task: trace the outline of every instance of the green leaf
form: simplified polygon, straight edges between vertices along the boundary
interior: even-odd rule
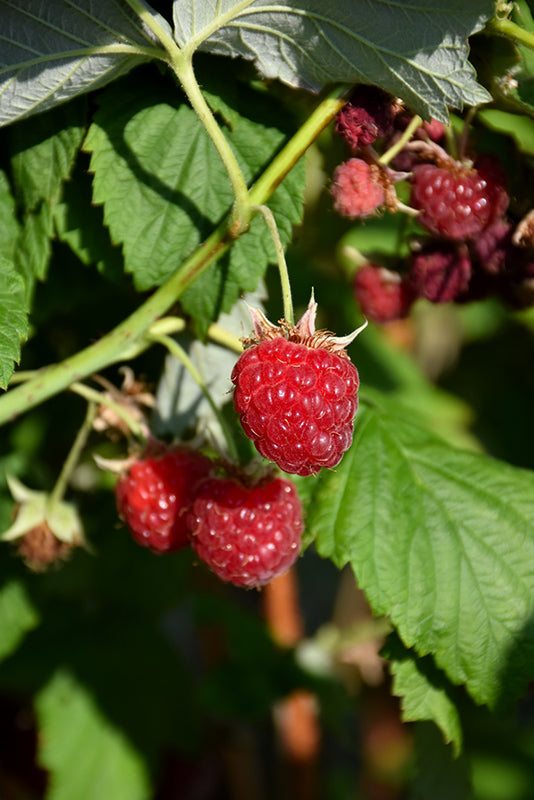
[[[52,205],[52,213],[56,231],[59,239],[67,244],[84,265],[95,265],[98,270],[111,280],[116,280],[123,275],[123,262],[121,250],[112,244],[108,230],[104,224],[102,207],[92,204],[92,182],[83,162],[75,168],[72,178],[64,183],[61,198]]]
[[[175,87],[164,82],[154,85],[148,77],[124,81],[107,89],[100,98],[100,106],[84,146],[91,152],[91,168],[94,172],[94,201],[104,204],[104,217],[114,242],[122,243],[126,269],[133,273],[136,288],[145,290],[161,283],[177,269],[183,259],[206,238],[231,207],[234,198],[227,175],[219,156],[194,112],[177,96]],[[256,217],[248,233],[235,242],[229,255],[198,278],[182,297],[183,304],[202,330],[223,311],[229,311],[241,292],[255,289],[269,262],[275,260],[275,253],[268,229],[262,219]],[[236,103],[237,116],[231,128],[225,131],[248,183],[267,165],[286,139],[285,112],[277,102],[261,93],[242,87],[238,93],[229,88],[227,101]],[[269,204],[275,215],[283,243],[289,242],[293,225],[300,220],[303,204],[304,166],[301,162],[277,189]],[[209,85],[209,78],[201,83]]]
[[[16,210],[15,201],[5,172],[0,169],[0,255],[8,259],[12,259],[14,255],[15,243],[19,233],[19,226],[16,215]]]
[[[19,272],[23,275],[26,286],[26,296],[29,301],[32,296],[36,280],[43,281],[46,276],[51,255],[51,239],[53,235],[53,222],[51,208],[48,202],[43,202],[36,210],[28,213],[24,220],[19,238],[16,245],[15,256],[15,262]]]
[[[448,0],[437,5],[434,0],[421,0],[417,3],[382,0],[341,0],[327,5],[321,0],[283,0],[274,6],[261,0],[227,0],[222,3],[207,3],[202,0],[175,0],[173,10],[176,38],[179,44],[192,51],[199,49],[222,55],[240,56],[254,61],[265,78],[277,78],[290,85],[316,90],[332,82],[375,84],[402,98],[412,110],[447,121],[447,106],[477,105],[489,101],[491,96],[475,81],[474,71],[467,60],[468,53],[467,38],[481,27],[492,16],[494,4],[488,0]]]
[[[412,416],[385,399],[361,409],[357,416],[354,441],[337,470],[320,476],[309,512],[308,525],[316,535],[318,551],[341,566],[349,561],[376,614],[389,616],[406,646],[415,648],[419,655],[431,654],[453,683],[465,684],[475,701],[493,705],[516,696],[532,673],[534,634],[530,622],[534,601],[534,474],[488,457],[455,449],[412,422]]]
[[[148,58],[160,57],[162,50],[157,46],[154,35],[140,20],[124,0],[99,0],[98,4],[90,0],[25,0],[15,3],[10,0],[0,0],[0,18],[2,22],[2,48],[0,52],[0,126],[48,109],[77,95],[99,88]],[[168,33],[170,29],[167,23],[146,5],[147,12],[152,13],[156,22]]]
[[[38,613],[27,594],[23,584],[14,578],[5,582],[0,589],[0,660],[5,658],[17,649],[24,636],[38,624],[39,618]]]
[[[430,657],[420,658],[411,650],[406,649],[396,634],[391,634],[380,654],[390,660],[390,669],[393,676],[393,693],[401,698],[402,720],[407,721],[432,721],[439,727],[447,743],[453,743],[455,755],[459,753],[462,747],[462,730],[457,707],[451,694],[452,686],[443,673],[435,667]]]
[[[49,772],[49,786],[46,800],[99,800],[104,797],[116,800],[144,800],[151,795],[149,778],[145,764],[140,754],[120,729],[115,726],[102,712],[91,693],[72,673],[61,669],[55,673],[36,698],[36,709],[40,725],[39,761]]]
[[[12,154],[11,161],[13,180],[17,194],[26,210],[33,210],[43,200],[50,200],[56,195],[62,182],[67,178],[73,166],[77,151],[81,145],[84,133],[85,113],[85,102],[76,101],[27,121],[23,121],[15,125],[9,130],[8,145]]]
[[[20,358],[21,344],[27,337],[29,331],[24,281],[17,272],[12,262],[0,256],[0,387],[6,389],[14,369],[13,362],[18,362]]]
[[[511,136],[514,140],[519,151],[531,156],[534,156],[534,119],[521,115],[495,109],[484,109],[478,112],[478,118],[492,130]],[[534,116],[534,108],[532,112]]]

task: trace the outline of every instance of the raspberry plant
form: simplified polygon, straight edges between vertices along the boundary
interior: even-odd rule
[[[284,3],[116,0],[0,0],[0,374],[2,574],[0,585],[0,782],[1,795],[76,800],[263,796],[275,790],[296,798],[429,797],[528,800],[534,790],[525,762],[532,753],[534,498],[531,358],[534,296],[533,4],[484,0],[407,3],[301,0]],[[252,342],[246,297],[257,320],[278,320],[262,343]],[[298,330],[307,304],[312,291],[318,304],[318,330]],[[142,489],[126,498],[124,482],[141,471]],[[303,391],[311,352],[315,393]],[[293,351],[281,368],[277,349]]]

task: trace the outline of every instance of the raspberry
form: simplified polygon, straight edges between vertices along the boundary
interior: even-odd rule
[[[140,458],[118,481],[115,488],[117,507],[121,517],[128,527],[134,540],[156,553],[177,551],[188,545],[188,532],[184,515],[191,504],[199,481],[207,476],[211,467],[210,460],[200,454],[182,447],[169,450],[158,457]]]
[[[391,98],[383,91],[375,87],[361,85],[354,90],[349,100],[336,116],[336,132],[342,136],[353,151],[373,143],[377,138],[389,135],[393,127],[394,113]]]
[[[494,182],[493,178],[473,169],[452,161],[445,168],[430,164],[423,164],[415,167],[412,180],[411,204],[414,208],[422,210],[417,219],[422,226],[435,235],[458,241],[466,241],[477,236],[503,213],[509,199],[503,187]]]
[[[361,159],[352,158],[338,166],[334,172],[331,190],[335,210],[342,216],[352,219],[368,216],[385,202],[385,195],[384,186],[380,183],[381,173],[379,166],[369,164]]]
[[[301,505],[295,487],[289,480],[281,478],[268,478],[253,486],[248,486],[234,479],[208,478],[200,487],[187,518],[192,548],[220,579],[241,587],[254,587],[263,585],[287,570],[298,557],[303,526]]]
[[[405,318],[408,314],[415,296],[410,284],[400,274],[375,265],[367,264],[357,270],[354,281],[354,293],[364,315],[368,318],[379,323]]]
[[[471,276],[471,262],[465,246],[456,246],[452,243],[442,242],[430,244],[412,256],[410,280],[414,290],[418,296],[423,297],[434,303],[442,303],[451,301],[467,289]]]
[[[284,472],[302,475],[316,474],[323,467],[335,467],[352,442],[354,417],[358,406],[358,372],[343,349],[359,331],[344,339],[338,339],[324,332],[313,330],[317,305],[313,301],[297,326],[292,328],[283,322],[280,327],[272,325],[257,311],[252,311],[257,337],[248,341],[250,345],[239,358],[232,373],[232,381],[235,386],[234,405],[246,434],[254,443],[261,455],[275,462]]]
[[[512,225],[503,219],[501,219],[487,228],[480,236],[473,240],[470,244],[471,253],[473,258],[485,272],[495,275],[501,272],[505,269],[508,255],[513,249],[512,240]]]

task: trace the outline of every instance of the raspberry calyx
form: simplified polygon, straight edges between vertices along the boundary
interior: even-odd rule
[[[295,327],[282,320],[278,327],[269,322],[260,311],[251,308],[255,336],[244,340],[245,350],[236,363],[231,378],[234,385],[234,406],[246,434],[253,442],[261,455],[273,461],[285,472],[304,476],[319,472],[322,467],[335,467],[352,442],[353,422],[358,406],[359,379],[357,371],[344,349],[366,327],[367,322],[347,337],[336,337],[326,331],[315,331],[316,302],[312,298],[306,312]]]

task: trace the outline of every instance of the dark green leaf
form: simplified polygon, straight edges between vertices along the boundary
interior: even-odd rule
[[[19,233],[19,225],[16,216],[16,210],[15,203],[6,174],[0,169],[0,254],[8,259],[12,259],[14,255],[15,243]]]
[[[76,101],[67,104],[53,111],[40,115],[35,119],[18,123],[10,129],[8,138],[11,155],[11,163],[14,183],[17,195],[26,211],[34,210],[42,200],[51,200],[57,193],[62,182],[68,177],[83,138],[85,118],[85,102]]]
[[[94,201],[104,204],[104,216],[114,241],[123,244],[126,269],[133,273],[137,289],[145,290],[161,283],[175,271],[185,257],[206,238],[231,207],[233,196],[227,175],[219,156],[195,114],[179,97],[174,86],[139,79],[114,85],[102,94],[100,108],[86,140],[86,148],[91,151],[91,168],[94,172]],[[229,311],[241,292],[255,289],[269,262],[276,259],[267,225],[256,217],[249,232],[236,242],[227,256],[198,279],[182,298],[184,306],[194,317],[202,331],[222,311]],[[270,161],[286,138],[283,112],[277,102],[243,86],[236,99],[239,117],[226,132],[247,181],[251,181]],[[290,239],[293,225],[301,218],[305,166],[299,163],[277,190],[270,203],[277,220],[283,243]]]
[[[491,704],[516,696],[532,673],[534,638],[531,622],[534,599],[534,474],[484,456],[458,450],[414,424],[409,414],[382,399],[358,412],[354,443],[337,470],[320,476],[307,522],[316,537],[319,553],[332,559],[340,566],[349,561],[376,614],[390,616],[406,646],[415,648],[420,655],[431,654],[453,683],[465,683],[474,700]]]
[[[410,796],[410,800],[462,800],[472,800],[473,795],[470,783],[470,765],[466,758],[461,756],[455,758],[451,747],[444,744],[441,736],[437,729],[431,723],[420,723],[415,726],[415,739],[417,762],[417,771]]]
[[[29,331],[24,281],[17,272],[13,263],[0,256],[0,387],[5,389],[13,373],[14,366],[13,362],[18,362],[20,358],[21,344],[27,337]]]

